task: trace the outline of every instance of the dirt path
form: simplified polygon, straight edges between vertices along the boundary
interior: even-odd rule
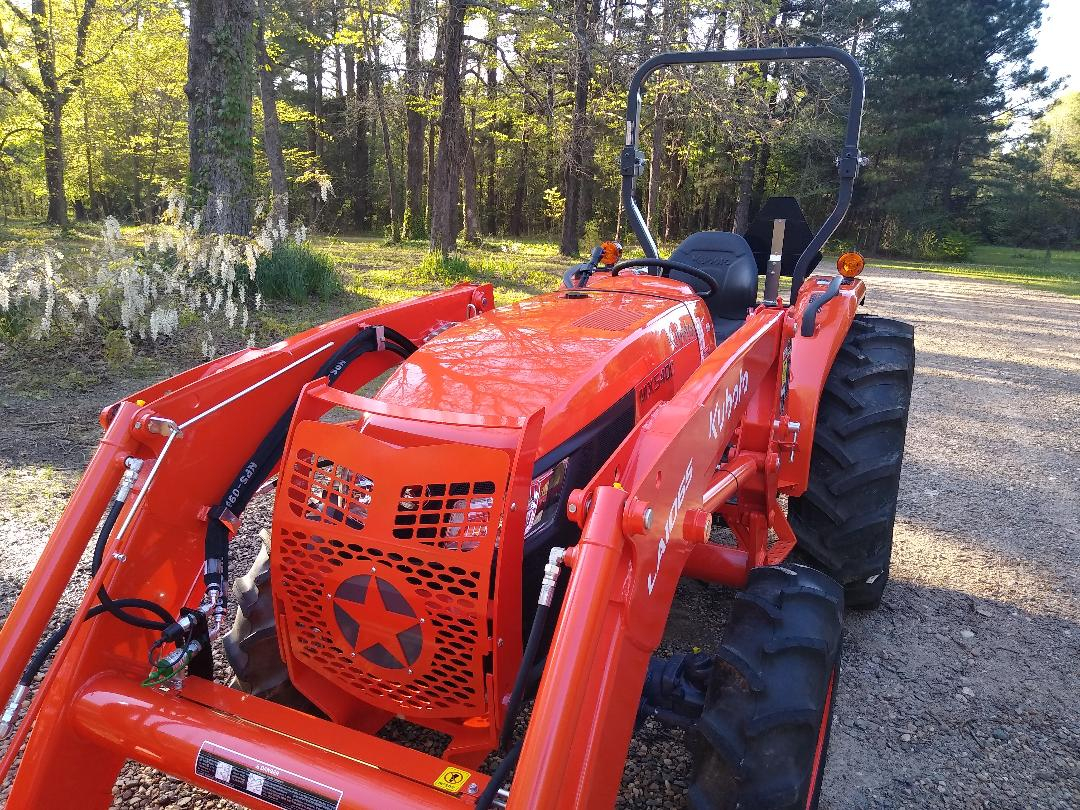
[[[847,616],[843,674],[822,805],[826,810],[882,808],[1080,808],[1080,577],[1076,571],[1080,475],[1080,300],[1006,285],[905,272],[868,270],[868,311],[915,323],[918,365],[897,525],[892,582],[879,612]],[[97,437],[93,418],[99,405],[137,386],[131,383],[35,400],[0,389],[0,615],[6,615]],[[681,734],[648,723],[632,744],[619,807],[681,807],[691,764]],[[234,806],[146,770],[128,768],[118,786],[116,807],[224,808]],[[725,594],[696,585],[682,588],[673,625],[700,627],[727,614]],[[678,631],[679,647],[691,641]]]

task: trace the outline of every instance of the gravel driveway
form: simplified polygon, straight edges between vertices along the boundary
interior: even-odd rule
[[[1080,471],[1080,300],[991,282],[870,269],[868,311],[909,321],[916,326],[917,371],[897,522],[891,585],[878,612],[847,615],[843,670],[822,805],[825,810],[864,810],[870,808],[1080,808],[1080,575],[1076,572]],[[0,615],[6,616],[97,438],[96,409],[142,382],[102,384],[84,392],[33,396],[11,387],[0,388]],[[619,807],[681,807],[691,765],[681,734],[649,722],[632,742]],[[115,808],[223,808],[236,806],[139,767],[128,766],[117,783]],[[711,644],[700,628],[724,620],[730,595],[692,582],[680,589],[665,649]]]

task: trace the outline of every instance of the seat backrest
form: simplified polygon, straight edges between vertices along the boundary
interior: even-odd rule
[[[670,259],[688,264],[708,273],[716,279],[721,292],[705,299],[712,316],[716,318],[744,320],[748,309],[756,304],[758,279],[757,268],[751,248],[742,236],[731,232],[704,231],[691,234],[671,254]],[[688,284],[700,293],[704,291],[704,284],[701,280],[675,270],[670,273],[672,278]]]
[[[790,277],[801,254],[810,243],[814,235],[796,198],[792,197],[772,197],[767,199],[746,232],[746,241],[750,245],[760,275],[766,274],[770,255],[774,220],[781,219],[786,220],[781,263],[781,275]],[[806,272],[807,277],[817,265],[822,256],[820,250],[813,258]]]

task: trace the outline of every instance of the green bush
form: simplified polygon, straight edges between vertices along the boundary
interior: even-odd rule
[[[418,281],[434,283],[445,287],[469,279],[474,272],[468,260],[458,255],[451,255],[444,257],[436,252],[429,252],[415,271],[415,276]]]
[[[305,245],[292,242],[278,244],[271,252],[258,257],[256,265],[256,284],[263,297],[300,303],[313,296],[326,300],[342,290],[341,281],[329,256],[311,249]]]
[[[975,246],[975,240],[969,235],[959,231],[952,231],[943,235],[938,243],[939,256],[932,258],[940,258],[958,261],[966,261],[970,256]]]

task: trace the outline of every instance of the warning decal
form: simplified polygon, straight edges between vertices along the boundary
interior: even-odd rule
[[[200,748],[197,758],[195,771],[197,775],[211,780],[285,810],[337,810],[343,795],[341,791],[302,776],[207,741]]]
[[[437,779],[433,783],[434,786],[442,790],[455,793],[460,791],[465,785],[471,775],[470,772],[454,767],[447,767]]]

